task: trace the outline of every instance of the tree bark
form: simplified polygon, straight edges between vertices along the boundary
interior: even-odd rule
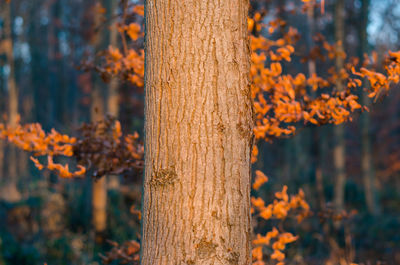
[[[250,189],[250,154],[252,146],[253,126],[249,76],[250,57],[247,28],[248,0],[211,0],[207,1],[187,0],[182,1],[148,0],[146,4],[146,48],[145,141],[146,145],[143,211],[142,265],[173,264],[251,264]]]
[[[335,186],[334,198],[334,202],[336,209],[340,211],[344,210],[345,190],[346,175],[345,174],[345,140],[344,125],[338,125],[334,127],[334,143],[333,156]],[[345,11],[344,0],[337,0],[335,8],[335,38],[338,45],[339,51],[343,51],[344,39],[344,27]],[[340,56],[336,56],[336,69],[338,72],[342,69],[344,65],[344,59]],[[344,87],[341,79],[337,78],[336,85],[336,91],[342,91]]]

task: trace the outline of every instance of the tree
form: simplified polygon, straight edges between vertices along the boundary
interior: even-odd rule
[[[4,52],[9,69],[7,77],[8,103],[8,125],[11,127],[15,127],[18,122],[18,90],[15,78],[15,68],[13,52],[12,20],[11,8],[11,4],[2,2],[1,6],[4,19],[4,39],[0,47]],[[8,150],[8,160],[6,185],[4,190],[2,196],[6,200],[14,202],[21,199],[21,195],[17,188],[18,173],[17,172],[18,168],[17,161],[17,151],[14,146],[10,146]]]
[[[161,0],[157,1],[151,0],[146,3],[146,77],[145,172],[143,206],[142,264],[250,264],[251,245],[250,208],[250,159],[253,124],[249,77],[249,49],[247,27],[248,0],[198,1],[190,0],[182,2]]]
[[[361,127],[361,166],[364,185],[365,199],[368,211],[373,215],[377,215],[379,211],[379,204],[377,203],[375,187],[375,178],[373,170],[373,164],[371,152],[370,125],[370,118],[369,113],[365,113],[360,117]],[[364,56],[368,51],[368,47],[367,30],[368,18],[369,12],[370,0],[363,0],[361,10],[360,29],[360,55],[359,53],[360,60],[364,60]],[[369,99],[366,95],[362,94],[362,103],[367,106],[371,104]]]
[[[119,86],[119,82],[117,78],[113,77],[110,81],[107,92],[108,92],[107,97],[107,112],[112,116],[118,118],[119,116],[119,90],[118,92]],[[112,24],[109,35],[109,40],[110,46],[117,47],[118,35],[117,26]],[[107,0],[107,6],[106,10],[107,10],[108,19],[112,18],[115,14],[118,7],[118,2],[113,0]],[[114,175],[110,176],[109,187],[116,190],[119,186],[119,176]]]
[[[313,164],[313,174],[315,178],[316,187],[319,204],[319,206],[321,209],[325,207],[325,200],[323,182],[323,177],[321,161],[321,151],[322,147],[320,139],[320,133],[314,129],[311,134],[312,140],[312,153],[314,153]],[[307,45],[310,51],[315,48],[315,44],[313,39],[316,31],[315,18],[315,4],[312,0],[312,4],[308,6],[307,11],[308,32],[307,39]],[[317,75],[316,66],[316,61],[314,58],[310,58],[308,62],[308,73],[310,77]],[[315,95],[315,91],[313,94]]]
[[[335,190],[334,201],[336,209],[340,211],[344,209],[345,189],[346,178],[345,165],[345,129],[343,125],[339,125],[334,127],[334,138],[333,161],[335,173],[334,172],[335,184]],[[345,30],[344,26],[345,20],[345,9],[344,0],[338,0],[335,5],[335,40],[338,45],[339,52],[343,54],[344,48],[344,40]],[[344,65],[344,58],[341,56],[337,56],[335,64],[337,72],[339,72],[343,69]],[[336,78],[336,90],[340,92],[344,90],[344,83],[341,77]]]
[[[103,241],[103,235],[107,226],[107,214],[106,210],[107,206],[107,180],[104,176],[95,180],[92,185],[92,207],[93,223],[95,230],[97,242]],[[113,113],[111,114],[116,114],[114,100],[115,102],[116,85],[114,80],[110,85],[109,90],[112,97],[111,97],[109,102],[105,103],[104,94],[104,82],[101,81],[99,76],[93,71],[93,88],[91,92],[91,118],[92,122],[100,122],[104,116],[107,108],[111,109]],[[95,34],[93,38],[93,43],[97,52],[104,50],[109,42],[109,39],[106,30],[97,30],[104,22],[103,13],[105,12],[102,4],[99,2],[94,10],[94,19],[93,23]],[[106,19],[109,20],[113,9],[110,6],[106,15]],[[110,1],[102,1],[103,4],[110,5]],[[114,36],[115,32],[111,32]],[[116,39],[115,36],[112,38]]]

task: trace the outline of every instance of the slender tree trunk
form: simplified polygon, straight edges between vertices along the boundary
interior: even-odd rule
[[[118,117],[119,115],[119,93],[118,89],[119,87],[119,83],[117,78],[112,78],[108,86],[108,90],[107,107],[108,113],[114,117]],[[118,35],[117,29],[114,25],[110,31],[110,45],[114,47],[117,46],[117,33]],[[116,1],[111,1],[114,2]]]
[[[23,122],[32,122],[33,118],[33,111],[34,105],[33,92],[34,88],[31,83],[32,75],[31,71],[28,69],[29,73],[26,73],[23,60],[19,60],[20,64],[16,65],[16,73],[17,86],[20,90],[19,95],[20,104],[19,113],[23,118]],[[31,154],[28,152],[19,149],[17,154],[19,163],[18,164],[18,175],[24,186],[20,188],[25,189],[29,184],[30,180],[32,180],[29,170],[29,166],[31,162],[29,158]],[[27,26],[31,21],[33,24],[32,18],[33,14],[30,13],[30,8],[21,12],[22,19]],[[29,43],[29,34],[19,34],[16,41],[22,43]]]
[[[103,236],[107,226],[107,214],[106,210],[107,202],[107,188],[106,177],[104,176],[99,179],[95,180],[92,185],[92,219],[97,241],[100,243],[103,241]],[[92,122],[96,122],[101,120],[104,118],[105,108],[105,102],[103,94],[104,84],[100,79],[97,73],[94,73],[93,80],[93,85],[91,95],[91,118]],[[106,37],[104,36],[103,31],[98,32],[92,41],[96,51],[99,51],[105,48],[105,41]],[[97,27],[102,23],[100,13],[96,13],[94,19],[94,26]]]
[[[337,210],[344,210],[345,188],[346,177],[345,172],[345,140],[344,125],[338,125],[334,127],[334,141],[333,157],[335,185],[334,199],[334,203]],[[344,0],[337,0],[335,8],[335,38],[338,45],[339,50],[343,51],[344,39],[344,27],[345,11]],[[338,72],[344,65],[344,61],[342,57],[338,56],[336,59],[336,68]],[[338,78],[336,82],[336,87],[337,91],[343,90],[343,81]]]
[[[18,121],[18,91],[15,79],[15,67],[13,53],[12,23],[11,18],[11,3],[3,3],[4,31],[4,39],[5,45],[3,44],[7,63],[9,67],[9,72],[7,78],[8,102],[8,125],[12,127],[16,126]],[[17,201],[21,199],[21,195],[17,188],[18,171],[17,164],[17,152],[15,147],[9,145],[7,153],[7,169],[5,189],[3,193],[4,199],[13,202]]]
[[[240,264],[247,265],[251,263],[250,188],[250,157],[253,128],[249,76],[249,47],[247,31],[248,0],[211,0],[207,1],[187,0],[182,1],[148,0],[146,4],[146,75],[145,140],[146,144],[143,213],[142,265],[213,264]]]
[[[102,241],[102,235],[105,231],[107,227],[107,214],[106,210],[107,202],[107,194],[106,179],[107,178],[103,177],[93,182],[92,193],[93,191],[92,198],[92,205],[93,223],[95,230],[96,235],[99,240]]]
[[[119,113],[119,94],[118,90],[119,86],[118,78],[112,78],[108,86],[107,110],[108,113],[114,117],[118,117]],[[117,25],[113,24],[109,31],[108,37],[109,45],[114,47],[118,46],[118,32]],[[111,20],[116,13],[118,6],[118,1],[112,0],[107,0],[107,20]]]
[[[373,166],[373,162],[371,154],[370,126],[370,116],[368,112],[364,112],[360,117],[361,135],[361,167],[364,185],[365,199],[367,207],[369,213],[376,215],[379,213],[379,205],[377,204],[375,182],[375,176]],[[370,0],[362,0],[362,9],[360,23],[360,54],[359,56],[362,61],[363,59],[364,53],[368,52],[368,46],[367,31],[368,19]],[[370,101],[366,93],[362,93],[361,96],[363,105],[370,106]],[[367,82],[364,83],[367,85]]]
[[[317,200],[320,208],[322,209],[325,207],[325,203],[324,188],[323,179],[320,155],[321,157],[320,146],[320,135],[318,129],[313,128],[311,134],[312,139],[311,140],[311,145],[312,155],[311,153],[313,164],[313,171],[315,179],[317,194]],[[308,41],[309,51],[311,51],[314,45],[313,37],[315,33],[315,25],[314,12],[315,10],[314,5],[310,5],[307,11],[307,19],[309,27],[308,34]],[[308,71],[310,77],[316,73],[316,63],[314,59],[310,59],[308,62]],[[312,92],[314,96],[316,92]],[[311,3],[315,3],[314,1]]]
[[[102,236],[106,228],[107,220],[106,205],[107,207],[107,192],[106,177],[104,176],[99,179],[95,180],[92,185],[92,218],[93,224],[95,231],[97,240],[102,241]],[[92,97],[91,118],[93,122],[99,121],[103,118],[104,110],[104,101],[101,95],[101,86],[100,81],[95,81],[92,93]]]
[[[119,116],[119,83],[117,78],[112,78],[108,86],[107,110],[108,114],[116,118],[120,117]],[[118,42],[118,33],[116,25],[112,25],[109,34],[109,44],[114,47],[118,46],[117,40]],[[108,0],[107,11],[108,9],[108,19],[111,19],[116,12],[118,5],[118,1],[112,0]],[[108,188],[113,189],[118,189],[120,185],[120,179],[118,175],[109,176]]]

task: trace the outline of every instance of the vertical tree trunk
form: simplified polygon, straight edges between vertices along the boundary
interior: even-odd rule
[[[15,77],[15,67],[13,53],[12,23],[11,18],[11,3],[3,3],[4,31],[4,44],[3,45],[7,63],[9,67],[9,72],[7,78],[8,102],[8,122],[9,126],[16,126],[18,121],[18,92]],[[17,168],[17,155],[16,148],[9,145],[7,153],[7,169],[5,189],[3,193],[4,199],[13,202],[20,200],[21,196],[17,188],[18,171]]]
[[[108,114],[114,117],[119,118],[119,83],[117,78],[112,78],[108,86],[107,109]],[[118,33],[116,25],[112,25],[109,34],[109,44],[114,47],[116,47],[118,43],[117,44],[118,37]],[[112,18],[115,14],[118,7],[118,1],[112,0],[107,1],[108,20]],[[113,189],[118,189],[120,185],[119,177],[120,176],[116,175],[109,176],[108,188]]]
[[[107,219],[106,215],[107,197],[107,189],[106,180],[105,176],[99,179],[95,180],[92,185],[92,219],[97,239],[101,241],[104,232],[106,228]],[[92,93],[92,97],[91,118],[93,122],[99,121],[103,118],[104,110],[104,101],[102,97],[100,92],[101,86],[100,81],[95,82]]]
[[[319,207],[322,209],[325,207],[325,203],[324,188],[323,179],[320,155],[321,157],[320,146],[320,137],[318,129],[312,127],[311,138],[312,136],[311,143],[311,149],[312,153],[311,155],[313,170],[314,175],[315,179],[317,194],[317,199]],[[307,10],[307,19],[309,28],[308,32],[308,36],[307,40],[309,48],[309,51],[311,51],[314,45],[313,39],[315,32],[315,24],[314,13],[315,9],[314,5],[311,4]],[[316,63],[314,59],[310,59],[308,62],[308,71],[310,77],[316,74]],[[312,92],[314,96],[316,92]],[[316,2],[312,1],[313,4]]]
[[[106,210],[107,202],[107,185],[105,175],[99,179],[95,180],[92,185],[92,219],[97,241],[100,243],[103,241],[103,236],[107,226],[107,214]],[[105,109],[105,103],[103,94],[104,84],[100,79],[97,73],[94,73],[93,80],[93,85],[91,95],[91,118],[92,122],[96,122],[102,120],[104,117]],[[104,49],[105,45],[105,41],[106,37],[101,33],[105,31],[99,31],[94,37],[93,42],[96,52]],[[101,18],[101,13],[96,12],[94,19],[94,27],[98,27],[102,23]]]
[[[250,156],[253,127],[249,77],[249,47],[247,29],[248,0],[211,0],[207,1],[187,0],[182,1],[148,0],[146,4],[146,78],[145,173],[143,207],[143,235],[141,265],[210,264],[250,264],[251,245],[250,208]]]
[[[370,131],[370,117],[368,112],[364,112],[360,117],[361,135],[361,167],[364,185],[365,199],[367,207],[369,213],[376,215],[379,213],[379,207],[377,203],[375,187],[375,177],[373,167],[373,163],[371,153],[371,143],[369,131]],[[368,19],[370,0],[362,0],[362,7],[360,23],[360,56],[359,54],[360,60],[363,60],[364,53],[368,52],[368,47],[367,31]],[[362,93],[361,96],[363,105],[370,106],[370,101],[366,93]],[[367,85],[367,82],[364,83]]]
[[[93,182],[92,193],[92,205],[93,223],[97,239],[102,241],[102,235],[105,231],[107,226],[107,214],[106,210],[107,202],[107,194],[106,179],[107,178],[103,177]]]
[[[334,127],[334,142],[333,157],[335,185],[334,199],[334,203],[337,210],[344,210],[345,186],[346,179],[345,170],[345,142],[344,125],[338,125]],[[335,38],[338,45],[338,49],[343,52],[344,38],[344,27],[345,11],[344,0],[337,0],[335,8]],[[336,68],[338,72],[344,67],[344,61],[342,57],[338,56],[336,59]],[[337,91],[343,90],[343,80],[337,79],[336,83],[336,87]]]
[[[108,113],[114,117],[118,117],[119,115],[119,94],[118,90],[119,86],[119,83],[117,78],[112,78],[108,86],[108,90],[107,107]],[[113,26],[110,31],[110,45],[114,47],[117,46],[117,34],[118,34],[116,26]],[[112,0],[112,3],[116,1]]]
[[[112,78],[108,86],[107,110],[109,114],[117,118],[119,114],[119,96],[118,89],[119,83],[117,78]],[[111,20],[115,15],[118,8],[118,1],[112,0],[107,0],[107,7],[106,5],[107,13],[107,20]],[[108,37],[109,45],[116,47],[118,44],[118,32],[117,25],[113,24],[109,31]]]

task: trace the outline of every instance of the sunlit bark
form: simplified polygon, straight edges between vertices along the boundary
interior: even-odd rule
[[[187,0],[183,1],[149,0],[146,4],[146,61],[145,156],[145,173],[143,207],[142,265],[193,264],[250,264],[250,155],[253,123],[249,81],[249,53],[247,25],[248,0],[218,0],[203,1]]]

